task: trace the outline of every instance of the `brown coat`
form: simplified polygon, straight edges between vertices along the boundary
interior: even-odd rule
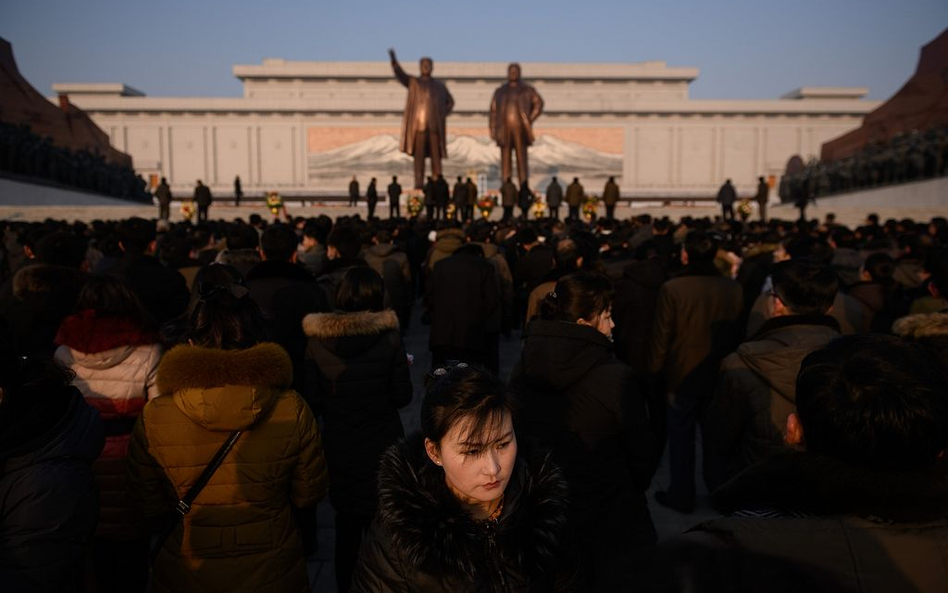
[[[286,352],[276,344],[266,343],[244,350],[227,351],[182,345],[168,352],[159,366],[157,380],[161,396],[149,402],[134,430],[129,453],[129,497],[147,517],[154,518],[166,514],[195,481],[232,430],[245,430],[196,500],[182,524],[171,533],[154,564],[153,591],[309,591],[303,547],[290,507],[306,508],[315,505],[328,489],[328,478],[319,431],[312,413],[299,395],[288,388],[292,380],[292,365]]]
[[[687,391],[688,395],[709,397],[713,391],[719,363],[736,345],[739,339],[736,325],[742,310],[743,290],[738,282],[722,276],[711,265],[706,269],[691,269],[690,273],[669,280],[660,288],[651,340],[649,364],[650,371],[664,374],[667,392]]]

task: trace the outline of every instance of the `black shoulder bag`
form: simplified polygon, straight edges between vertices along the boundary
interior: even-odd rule
[[[189,512],[194,501],[216,471],[243,431],[238,430],[232,433],[219,449],[193,485],[179,501],[167,520],[167,525],[158,536],[149,554],[150,563],[153,565],[156,558],[168,537],[181,522],[185,515]]]

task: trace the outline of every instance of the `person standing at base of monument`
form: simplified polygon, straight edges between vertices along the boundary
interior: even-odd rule
[[[614,177],[610,176],[604,187],[603,194],[603,199],[606,210],[606,216],[607,220],[614,220],[615,209],[620,197],[620,191],[618,186],[615,182]]]
[[[512,151],[516,151],[518,174],[518,180],[521,184],[529,179],[529,172],[527,156],[527,149],[535,140],[531,125],[543,111],[543,100],[533,87],[524,83],[520,79],[521,71],[519,63],[511,63],[508,67],[508,82],[496,90],[493,96],[490,108],[490,129],[491,137],[501,147],[501,167],[502,178],[506,179],[512,175]]]
[[[528,181],[524,180],[521,183],[518,195],[518,205],[521,210],[521,219],[525,221],[529,219],[529,211],[536,198],[529,186]]]
[[[584,188],[580,183],[578,177],[574,177],[573,181],[568,187],[566,193],[566,199],[569,211],[569,217],[571,220],[575,220],[579,219],[579,209],[584,196]]]
[[[442,175],[438,174],[434,186],[435,208],[435,217],[441,221],[446,218],[447,206],[451,196],[451,191],[449,185]]]
[[[455,206],[454,214],[451,217],[452,220],[459,218],[463,221],[466,219],[467,187],[462,178],[463,177],[459,175],[453,188],[452,199]]]
[[[398,182],[397,176],[392,176],[392,183],[388,186],[388,190],[390,218],[396,218],[400,217],[400,197],[402,190],[401,186]]]
[[[194,200],[197,204],[198,208],[198,223],[207,221],[209,208],[213,200],[210,189],[202,183],[202,181],[198,178],[194,193]]]
[[[159,205],[159,219],[164,220],[168,220],[170,217],[170,204],[173,198],[172,193],[168,184],[166,178],[162,177],[160,183],[156,189],[154,194],[158,201]]]
[[[357,180],[356,176],[353,176],[348,189],[349,199],[348,206],[357,206],[359,195],[359,184]]]
[[[755,198],[759,208],[760,222],[767,222],[766,212],[767,210],[767,204],[769,196],[769,186],[763,177],[759,177],[759,181],[757,191]]]
[[[474,216],[474,211],[478,197],[478,186],[473,182],[471,177],[468,177],[466,181],[467,197],[465,209],[465,220],[473,220]]]
[[[730,179],[727,179],[724,185],[721,186],[717,195],[716,201],[720,203],[722,207],[722,216],[724,220],[734,220],[734,214],[733,205],[737,198],[737,195]]]
[[[234,183],[234,188],[235,206],[240,206],[240,202],[243,196],[243,194],[240,177],[236,175]]]
[[[423,188],[424,198],[424,204],[426,211],[426,216],[428,221],[434,220],[435,216],[435,191],[436,193],[435,183],[431,176],[428,176]]]
[[[375,210],[378,200],[378,195],[376,187],[376,178],[372,177],[367,190],[366,198],[368,209],[368,218],[370,219],[375,216]]]
[[[546,202],[549,209],[549,217],[555,220],[558,220],[558,211],[563,199],[563,192],[562,188],[559,184],[556,177],[554,175],[546,191]]]
[[[414,77],[404,72],[397,60],[394,49],[388,49],[392,67],[397,80],[408,88],[408,93],[401,132],[400,150],[414,158],[414,188],[422,189],[425,170],[425,158],[430,158],[432,176],[436,177],[442,173],[441,160],[447,158],[446,141],[446,118],[451,112],[454,106],[454,100],[444,84],[432,77],[433,61],[428,57],[422,57],[419,63],[420,76]]]
[[[517,187],[513,183],[511,178],[507,177],[501,187],[501,202],[503,209],[503,214],[502,221],[509,221],[513,216],[513,210],[517,201],[518,193]]]

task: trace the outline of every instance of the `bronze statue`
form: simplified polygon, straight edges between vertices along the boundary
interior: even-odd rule
[[[431,174],[436,179],[441,173],[441,159],[447,158],[446,143],[446,117],[452,111],[454,104],[453,98],[444,84],[431,76],[433,65],[431,58],[424,57],[419,61],[420,77],[409,76],[400,66],[396,58],[394,49],[389,49],[392,68],[397,79],[409,90],[403,120],[400,149],[414,158],[415,188],[419,189],[423,187],[426,157],[431,159]]]
[[[531,125],[542,112],[544,103],[542,99],[533,87],[520,81],[521,68],[519,64],[513,63],[508,66],[508,81],[495,91],[490,108],[490,136],[501,148],[502,180],[511,177],[512,163],[512,148],[516,151],[518,171],[518,179],[521,184],[529,179],[527,148],[535,141]]]

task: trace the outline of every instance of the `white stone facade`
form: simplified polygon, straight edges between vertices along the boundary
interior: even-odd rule
[[[411,161],[391,146],[399,131],[407,91],[395,79],[388,62],[302,62],[266,60],[260,65],[237,65],[232,71],[244,84],[243,98],[152,98],[121,84],[56,84],[53,91],[66,95],[110,135],[113,146],[133,156],[135,168],[147,178],[166,176],[177,194],[186,195],[200,178],[220,197],[232,195],[234,177],[239,175],[246,196],[274,189],[286,195],[317,196],[345,194],[348,178],[357,173],[364,192],[369,177],[378,176],[380,191],[396,173],[406,188],[411,184]],[[625,197],[704,197],[713,196],[724,179],[731,178],[742,195],[755,192],[758,175],[779,177],[790,156],[817,157],[822,144],[857,127],[880,102],[863,100],[867,89],[806,87],[774,100],[689,100],[688,85],[699,75],[696,68],[668,68],[662,61],[631,64],[574,64],[522,63],[523,79],[536,87],[545,102],[544,114],[534,123],[538,141],[531,150],[531,186],[543,190],[552,174],[567,182],[578,175],[589,193],[598,193],[606,176],[615,175]],[[487,116],[492,92],[506,79],[506,63],[451,63],[435,61],[434,75],[446,83],[457,104],[448,119],[449,159],[445,161],[446,178],[464,174],[487,179],[488,188],[496,187],[499,149],[488,141]],[[407,72],[417,72],[417,64],[403,61]]]

